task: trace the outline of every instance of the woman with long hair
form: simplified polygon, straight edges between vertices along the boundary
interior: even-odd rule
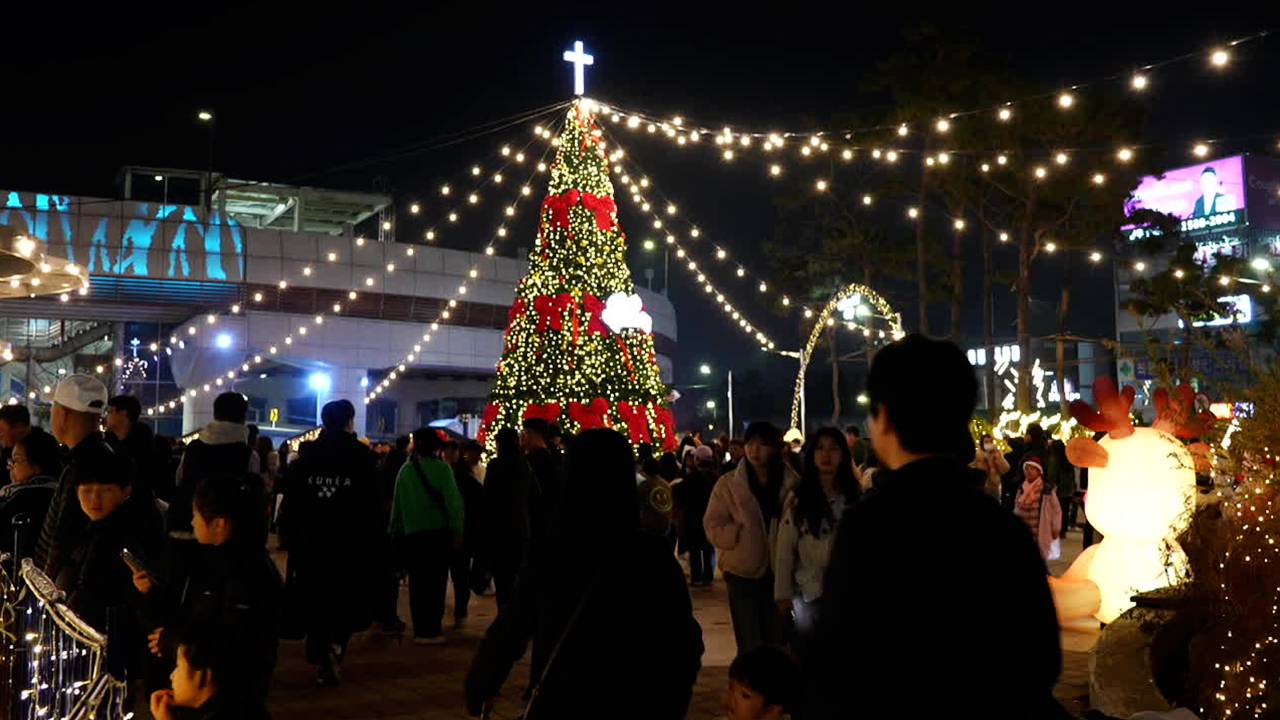
[[[797,635],[793,644],[802,645],[813,629],[822,595],[822,583],[839,523],[844,511],[860,499],[861,488],[855,474],[850,448],[843,434],[836,428],[824,427],[811,436],[799,484],[785,499],[774,554],[774,596],[780,616],[785,620],[793,618]]]
[[[610,428],[587,429],[575,438],[565,469],[565,490],[559,520],[532,542],[512,594],[485,635],[466,678],[465,689],[469,713],[481,716],[532,639],[531,687],[527,718],[571,718],[598,717],[675,720],[686,715],[704,646],[683,575],[666,539],[640,530],[633,457],[629,440]]]
[[[401,547],[409,577],[411,615],[416,644],[423,645],[444,643],[441,621],[444,612],[450,562],[463,539],[463,503],[450,467],[438,458],[442,441],[434,429],[424,427],[412,432],[412,453],[397,477],[392,504],[389,530],[397,547]]]
[[[704,527],[707,537],[719,552],[719,566],[728,587],[730,609],[738,652],[742,653],[764,644],[777,646],[781,639],[778,632],[772,568],[773,550],[786,494],[799,483],[799,478],[786,461],[780,431],[768,422],[752,422],[745,431],[745,460],[732,473],[722,476],[713,489],[704,518]]]

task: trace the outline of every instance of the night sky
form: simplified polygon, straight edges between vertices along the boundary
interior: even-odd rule
[[[114,197],[116,172],[124,165],[205,169],[208,137],[194,113],[208,107],[217,115],[214,169],[236,178],[359,190],[390,187],[402,214],[398,232],[416,239],[440,210],[434,191],[442,181],[461,182],[467,169],[505,143],[520,146],[532,138],[526,123],[476,140],[431,150],[438,138],[569,98],[571,72],[559,54],[580,38],[597,60],[586,76],[590,96],[657,114],[763,130],[820,127],[847,111],[870,114],[891,109],[883,95],[863,91],[862,81],[880,60],[900,47],[905,18],[876,13],[814,14],[777,5],[764,14],[752,3],[714,13],[654,4],[567,4],[513,14],[497,8],[473,17],[349,6],[330,18],[270,12],[174,20],[171,14],[114,12],[100,18],[8,17],[0,57],[5,99],[0,114],[0,188]],[[1036,22],[959,16],[926,18],[958,34],[978,37],[988,52],[1045,92],[1117,73],[1279,25],[1274,17],[1165,8],[1178,25],[1151,18],[1160,8],[1134,8],[1141,17],[1114,3],[1095,7],[1061,5],[1060,17]],[[1251,43],[1235,52],[1229,72],[1212,71],[1195,59],[1153,74],[1145,142],[1170,142],[1169,165],[1191,164],[1184,139],[1258,136],[1222,146],[1225,151],[1273,152],[1280,134],[1274,78],[1280,67],[1276,36]],[[708,151],[679,154],[671,143],[620,135],[626,147],[689,218],[754,271],[770,274],[759,245],[776,234],[775,185],[766,179],[758,160],[727,169]],[[754,369],[782,421],[796,369],[794,360],[764,356],[705,301],[701,290],[672,266],[671,295],[681,322],[676,384],[700,382],[696,369],[702,362],[743,375]],[[1088,267],[1069,325],[1081,335],[1109,335],[1114,313],[1109,269]],[[724,271],[710,277],[723,288],[741,287],[739,305],[786,347],[798,345],[796,326],[748,297],[756,293]],[[478,251],[498,217],[497,202],[439,243]],[[1059,266],[1046,262],[1037,267],[1037,298],[1050,333]],[[829,377],[815,367],[809,394],[811,415],[829,414]],[[650,224],[620,197],[622,225],[637,246]],[[978,271],[970,270],[966,331],[979,338]],[[997,290],[997,335],[1012,335],[1013,297]],[[527,208],[519,218],[517,240],[531,246],[535,219]],[[931,329],[945,333],[947,310],[939,306]],[[901,309],[911,329],[917,312],[905,297]],[[405,208],[421,198],[423,218],[409,218]],[[1009,248],[996,256],[1005,268],[1015,259]]]

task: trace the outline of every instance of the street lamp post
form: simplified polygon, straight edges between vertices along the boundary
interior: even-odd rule
[[[668,293],[669,247],[663,246],[664,255],[663,270],[664,268],[662,296],[667,297]],[[645,251],[654,251],[658,245],[653,239],[646,239],[642,245]]]
[[[211,212],[212,208],[213,178],[214,145],[215,137],[215,119],[211,110],[200,110],[197,114],[198,121],[207,126],[208,140],[205,198],[205,207],[206,213]]]
[[[727,418],[730,439],[734,434],[733,372],[731,368],[727,373]],[[708,364],[704,363],[698,368],[701,375],[708,376],[712,374],[712,367]],[[707,400],[707,407],[714,409],[715,405],[715,400]]]

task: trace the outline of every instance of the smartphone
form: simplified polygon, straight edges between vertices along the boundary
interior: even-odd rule
[[[127,564],[136,572],[140,571],[152,575],[142,561],[140,557],[131,552],[128,548],[123,548],[120,553],[122,560]]]

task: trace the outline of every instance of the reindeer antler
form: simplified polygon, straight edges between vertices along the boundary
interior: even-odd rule
[[[1208,412],[1195,413],[1194,402],[1195,391],[1190,385],[1180,384],[1175,387],[1172,397],[1166,388],[1159,388],[1153,394],[1157,412],[1157,417],[1153,427],[1181,438],[1191,438],[1201,436],[1215,417]]]
[[[1080,400],[1073,401],[1069,406],[1070,414],[1086,427],[1097,432],[1107,432],[1114,440],[1128,437],[1134,433],[1129,413],[1135,397],[1134,387],[1125,387],[1122,393],[1118,393],[1114,382],[1109,377],[1098,377],[1094,383],[1094,394],[1098,407],[1097,411],[1087,403]]]

